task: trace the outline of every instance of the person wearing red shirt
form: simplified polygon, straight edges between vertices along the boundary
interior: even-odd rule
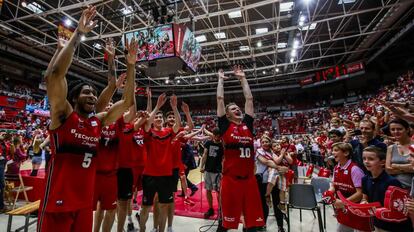
[[[102,126],[109,125],[118,119],[133,103],[133,97],[137,44],[134,38],[126,45],[127,80],[123,98],[116,103],[106,112],[94,114],[97,100],[96,91],[91,84],[83,81],[72,82],[69,88],[65,77],[71,63],[76,46],[80,43],[82,35],[91,31],[97,23],[92,20],[96,14],[96,7],[89,6],[82,14],[77,28],[68,43],[58,50],[53,57],[45,74],[47,87],[47,92],[51,107],[51,121],[49,128],[52,157],[48,168],[45,195],[40,204],[38,224],[37,230],[42,232],[55,231],[92,231],[92,215],[94,185],[96,169],[96,153]]]
[[[180,179],[180,173],[185,171],[181,160],[181,139],[175,139],[172,145],[173,167],[173,173],[171,182],[171,186],[173,193],[177,192],[178,179]],[[186,117],[187,126],[186,128],[180,127],[179,131],[187,130],[190,131],[194,128],[194,125],[190,114],[190,110],[188,104],[182,102],[181,108],[184,113]],[[168,225],[167,230],[168,232],[172,231],[172,226],[173,222],[175,205],[173,200],[173,203],[169,205],[168,212]],[[176,119],[172,110],[166,114],[166,127],[173,128],[176,123]]]
[[[244,214],[245,227],[247,231],[256,231],[256,227],[261,227],[265,225],[261,202],[260,195],[254,172],[255,159],[254,152],[253,122],[254,112],[253,97],[245,74],[240,66],[234,66],[233,70],[236,77],[241,83],[245,100],[245,117],[240,109],[235,103],[231,103],[225,106],[224,99],[224,79],[228,79],[224,75],[223,69],[218,72],[219,79],[217,89],[217,107],[218,125],[223,141],[224,146],[223,177],[221,183],[221,198],[222,224],[219,225],[218,231],[227,231],[227,229],[237,229],[240,219],[241,214]]]
[[[145,123],[145,142],[146,144],[148,157],[147,164],[144,169],[143,178],[143,193],[142,208],[140,218],[140,231],[145,232],[149,211],[154,202],[154,198],[156,194],[158,195],[159,207],[159,211],[158,228],[154,228],[160,232],[164,232],[165,230],[168,212],[168,209],[173,202],[173,192],[171,186],[173,163],[173,157],[171,153],[172,141],[179,129],[180,128],[181,120],[177,107],[177,98],[174,94],[170,98],[170,104],[176,118],[176,122],[172,128],[163,127],[164,121],[163,114],[159,109],[166,103],[166,94],[161,94],[158,98],[156,106]]]

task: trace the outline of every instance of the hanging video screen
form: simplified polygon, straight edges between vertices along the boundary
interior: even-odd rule
[[[179,55],[187,65],[189,68],[195,72],[197,71],[197,67],[201,56],[201,46],[196,40],[192,31],[188,28],[182,25],[180,25],[180,27],[177,33],[175,33],[179,35],[175,37],[177,38],[178,42],[176,46],[178,46],[177,51]]]
[[[138,50],[137,61],[146,61],[153,60],[161,58],[172,57],[175,55],[174,52],[173,29],[172,24],[167,25],[130,32],[125,34],[125,37],[129,42],[133,36],[138,40],[139,48]]]

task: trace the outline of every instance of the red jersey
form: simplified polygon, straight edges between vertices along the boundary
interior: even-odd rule
[[[47,181],[45,196],[41,206],[47,212],[63,212],[74,211],[86,208],[92,208],[96,167],[95,157],[99,141],[101,129],[101,123],[98,118],[94,117],[86,118],[81,118],[76,112],[72,112],[62,125],[58,128],[54,130],[50,130],[50,135],[51,159],[48,172],[46,177]]]
[[[182,165],[181,157],[181,153],[182,143],[185,142],[183,138],[178,138],[180,139],[173,139],[172,148],[171,148],[173,159],[173,169],[180,168]],[[185,129],[181,127],[178,132],[180,132],[184,130]]]
[[[125,123],[122,132],[120,136],[120,144],[119,148],[120,152],[119,161],[119,168],[133,168],[141,166],[145,166],[147,158],[147,151],[144,145],[144,132],[142,128],[139,128],[136,132],[134,129],[134,124],[130,123]]]
[[[148,153],[148,160],[147,164],[144,169],[144,175],[155,176],[171,176],[173,167],[173,156],[171,151],[172,147],[172,141],[175,135],[172,128],[163,128],[159,131],[151,128],[149,132],[145,134],[145,141]]]
[[[229,121],[226,116],[219,117],[219,128],[222,135],[224,146],[223,175],[246,178],[254,176],[254,164],[255,160],[254,153],[254,140],[252,130],[253,132],[253,118],[246,114],[241,124],[238,125],[234,123]]]
[[[119,133],[121,132],[123,124],[123,120],[121,119],[108,126],[103,127],[99,144],[98,149],[98,153],[96,161],[97,161],[97,172],[115,172],[118,167],[118,155]]]
[[[340,165],[336,165],[334,169],[334,180],[333,184],[336,191],[340,191],[345,197],[348,197],[352,195],[356,192],[356,189],[353,182],[351,174],[352,170],[352,169],[356,164],[352,162],[351,162],[346,169],[341,169]]]

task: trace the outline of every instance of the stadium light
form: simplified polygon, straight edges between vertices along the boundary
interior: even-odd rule
[[[70,27],[72,25],[72,21],[68,18],[64,20],[64,25],[68,27]]]
[[[202,35],[195,37],[196,41],[200,43],[203,42],[207,41],[207,39],[205,35]]]
[[[279,68],[276,68],[275,71],[277,74],[279,72]]]
[[[268,28],[258,28],[254,31],[256,31],[256,35],[257,34],[267,33],[268,32]]]
[[[94,47],[99,50],[103,49],[102,48],[102,45],[98,43],[94,43],[93,47]]]
[[[240,10],[236,10],[236,11],[229,12],[228,14],[229,18],[238,18],[242,17],[241,11]]]
[[[257,42],[257,47],[262,47],[262,42],[260,41]]]
[[[299,44],[299,41],[298,40],[294,40],[293,44],[292,48],[293,46],[293,50],[294,49],[298,48]]]
[[[85,35],[82,35],[81,37],[81,41],[85,41],[86,39]]]
[[[290,55],[292,56],[290,57],[296,57],[297,53],[297,51],[298,50],[294,49],[292,50]]]
[[[26,8],[27,6],[27,4],[24,0],[23,2],[22,0],[21,5]]]
[[[286,48],[287,47],[287,43],[283,42],[277,44],[277,48]]]
[[[123,16],[124,15],[128,15],[132,13],[132,8],[133,7],[129,6],[122,9]]]
[[[195,80],[197,82],[199,82],[199,78],[197,76]]]
[[[169,82],[168,78],[166,81],[165,79],[165,84],[168,84]]]
[[[216,39],[225,39],[226,38],[226,34],[223,32],[218,32],[220,33],[215,33],[214,35]]]
[[[290,58],[290,63],[293,63],[294,62],[294,58],[292,58],[294,57]]]
[[[239,50],[240,48],[240,51],[246,51],[250,50],[249,46],[240,46]]]
[[[293,8],[294,3],[292,2],[283,2],[285,3],[280,3],[280,12],[287,12],[292,10]]]

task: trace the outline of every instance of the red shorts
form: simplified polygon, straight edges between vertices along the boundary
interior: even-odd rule
[[[44,232],[49,232],[49,231],[53,232],[57,231],[61,232],[84,231],[92,231],[93,217],[92,209],[88,208],[86,209],[81,209],[76,211],[66,212],[52,212],[54,213],[46,212],[44,213],[43,217],[39,218],[37,231]]]
[[[142,186],[142,182],[143,176],[144,166],[138,166],[140,167],[136,167],[132,168],[133,172],[133,188],[135,191],[135,187],[136,188],[138,192],[139,191],[143,189]]]
[[[94,210],[96,210],[97,203],[99,200],[100,204],[100,208],[103,210],[111,210],[116,209],[117,205],[118,190],[117,183],[117,176],[115,171],[114,173],[110,174],[103,174],[97,173],[95,180],[95,189],[93,202]]]
[[[221,188],[222,214],[223,226],[227,229],[237,229],[240,219],[241,214],[244,214],[245,228],[260,227],[265,225],[260,195],[256,179],[254,176],[246,179],[238,179],[234,177],[227,176],[223,176],[221,183]]]

